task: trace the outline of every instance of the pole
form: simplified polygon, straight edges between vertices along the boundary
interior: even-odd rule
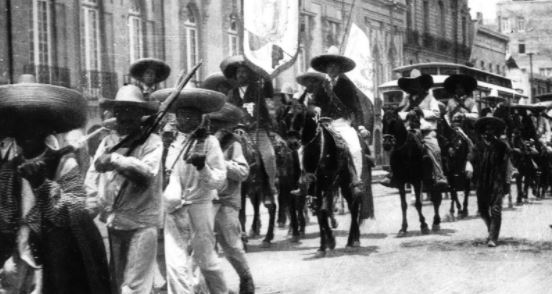
[[[530,66],[530,75],[529,79],[530,91],[530,103],[534,103],[534,99],[533,82],[533,65],[532,58],[534,53],[532,52],[526,54],[529,56]]]
[[[8,38],[7,44],[8,72],[9,82],[10,84],[14,83],[14,67],[13,44],[12,26],[11,7],[11,0],[7,0],[6,3],[6,20],[7,40]]]
[[[349,14],[347,18],[347,23],[346,21],[344,30],[345,29],[340,45],[340,53],[342,53],[343,55],[344,45],[345,41],[348,36],[348,32],[350,31],[350,27],[352,18],[352,14],[355,7],[356,1],[357,0],[353,0],[351,7],[349,11]],[[342,2],[342,6],[344,3],[345,2]],[[345,9],[341,10],[344,11],[344,10]]]

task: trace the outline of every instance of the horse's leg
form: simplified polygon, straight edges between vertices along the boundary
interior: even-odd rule
[[[288,195],[286,195],[285,191],[283,192],[281,191],[288,189],[283,187],[284,183],[280,182],[279,192],[278,199],[278,217],[277,219],[278,227],[282,228],[286,226],[285,225],[287,220],[288,209],[289,205],[289,199]]]
[[[429,234],[429,229],[422,212],[421,190],[421,182],[420,182],[413,184],[416,198],[415,203],[415,207],[418,213],[419,217],[421,232],[423,234]]]
[[[242,184],[241,195],[241,208],[239,212],[239,219],[242,231],[243,232],[247,231],[246,230],[246,202],[248,186],[245,182]]]
[[[406,199],[405,183],[400,183],[399,186],[399,192],[401,204],[402,218],[402,223],[401,228],[398,233],[397,237],[402,237],[406,235],[408,226],[407,219],[407,211],[408,205]]]
[[[300,237],[298,219],[298,214],[301,212],[297,209],[298,207],[298,197],[293,196],[289,191],[283,191],[287,193],[287,197],[289,197],[288,206],[288,210],[290,217],[290,228],[292,235],[292,237],[291,241],[294,242],[298,242]]]
[[[252,204],[254,211],[250,234],[251,237],[258,237],[260,234],[261,223],[260,218],[260,196],[259,194],[256,190],[254,193],[250,193],[250,200]]]
[[[305,215],[309,216],[308,215],[309,211],[308,212],[308,207],[306,210],[306,195],[301,194],[300,196],[296,197],[295,201],[296,201],[297,205],[296,209],[297,209],[298,222],[299,232],[301,237],[305,237],[305,232],[306,224],[307,224]]]
[[[327,223],[327,217],[320,209],[316,214],[318,221],[320,233],[320,246],[318,250],[317,251],[317,255],[318,257],[322,257],[326,254],[325,253],[327,247],[326,234],[326,230],[323,224],[323,221],[325,218]]]
[[[441,220],[439,212],[440,207],[442,200],[442,194],[441,192],[432,190],[431,194],[431,198],[434,209],[434,217],[432,227],[432,231],[436,232],[440,230],[440,226]]]
[[[455,208],[455,204],[456,206],[459,214],[461,210],[460,203],[460,202],[458,198],[458,194],[456,190],[456,187],[452,186],[451,185],[450,192],[449,190],[451,198],[450,206],[450,210],[449,210],[452,220],[454,220]]]
[[[515,177],[516,185],[516,189],[517,195],[516,204],[521,206],[523,197],[522,180],[522,176],[519,172]]]
[[[326,245],[328,249],[333,250],[335,249],[336,245],[335,237],[333,235],[330,225],[328,221],[329,217],[329,214],[328,209],[332,209],[330,208],[326,209],[321,209],[321,213],[322,217],[318,219],[321,221],[321,224],[324,229]],[[332,192],[327,192],[330,193]]]
[[[360,239],[359,216],[359,211],[360,199],[353,199],[351,188],[348,183],[341,183],[341,191],[343,198],[347,201],[349,212],[350,210],[351,220],[350,227],[348,239],[346,247],[360,247]]]
[[[276,216],[276,212],[277,208],[275,203],[271,203],[265,205],[269,213],[269,223],[267,228],[267,232],[263,241],[263,245],[267,247],[270,246],[270,242],[273,240],[274,236],[274,229]]]
[[[461,217],[464,218],[468,216],[468,207],[470,191],[470,179],[466,179],[465,181],[464,194],[463,209],[462,207]]]

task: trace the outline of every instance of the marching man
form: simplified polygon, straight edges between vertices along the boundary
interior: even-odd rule
[[[140,86],[145,99],[150,101],[149,97],[154,91],[158,90],[158,84],[164,81],[169,77],[171,70],[169,66],[164,62],[158,59],[152,58],[143,58],[131,64],[129,71],[131,76],[135,79],[141,82]]]
[[[188,89],[181,92],[174,103],[171,110],[176,113],[177,128],[182,141],[182,145],[169,179],[168,185],[163,193],[167,214],[165,222],[165,254],[167,266],[167,280],[169,293],[194,293],[190,284],[191,276],[188,251],[188,237],[191,233],[191,247],[193,251],[193,257],[199,266],[211,294],[228,293],[227,287],[215,248],[213,202],[217,197],[217,191],[223,184],[226,177],[226,165],[218,140],[213,135],[209,135],[206,129],[202,127],[202,115],[219,110],[224,104],[225,96],[217,92],[201,89]],[[159,101],[166,99],[173,89],[165,89],[153,93],[151,97]],[[187,231],[190,226],[192,232]]]

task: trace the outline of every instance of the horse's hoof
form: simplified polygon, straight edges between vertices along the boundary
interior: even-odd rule
[[[407,235],[407,231],[406,229],[402,229],[397,233],[397,237],[400,238],[405,237]]]
[[[285,228],[286,224],[285,226],[285,222],[278,222],[277,226],[279,227],[277,228]]]
[[[321,258],[325,257],[326,253],[326,251],[322,249],[319,249],[315,252],[314,257],[317,258]]]
[[[258,238],[260,235],[260,233],[253,230],[252,229],[249,233],[249,238]]]
[[[339,224],[338,223],[336,219],[335,218],[331,218],[331,228],[333,229],[337,229]]]
[[[440,231],[440,225],[438,224],[433,224],[432,226],[432,230],[433,232],[437,232]]]
[[[508,206],[509,209],[515,208],[514,207],[513,203],[509,203]]]
[[[306,233],[304,228],[300,230],[300,236],[301,238],[305,238],[306,237]]]
[[[299,243],[300,239],[300,237],[298,236],[293,236],[290,238],[290,242],[293,243]]]
[[[332,250],[336,248],[336,241],[334,236],[333,238],[331,238],[328,242],[328,247],[331,251]]]
[[[332,249],[328,250],[325,254],[325,257],[334,257],[336,255],[334,250]]]
[[[421,226],[421,234],[423,235],[427,235],[431,232],[430,231],[428,227],[427,224],[425,224]]]
[[[355,248],[359,248],[361,244],[360,245],[360,241],[354,241],[351,246],[351,247]]]
[[[261,244],[261,248],[270,248],[271,246],[271,245],[270,241],[263,240]]]

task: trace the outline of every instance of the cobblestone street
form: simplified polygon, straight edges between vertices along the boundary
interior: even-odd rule
[[[253,271],[258,293],[550,293],[552,286],[552,241],[552,231],[548,226],[551,221],[552,202],[550,198],[538,201],[531,197],[529,203],[509,209],[505,200],[500,241],[498,248],[488,248],[485,243],[486,231],[484,224],[477,214],[475,194],[470,195],[469,218],[452,222],[447,216],[451,200],[444,200],[440,211],[443,221],[440,232],[421,236],[415,208],[410,204],[408,210],[409,234],[406,238],[396,238],[401,223],[400,202],[397,192],[374,183],[376,219],[367,221],[361,228],[361,248],[351,251],[345,250],[349,214],[338,216],[339,226],[336,232],[338,245],[334,257],[313,258],[319,243],[317,223],[311,221],[307,229],[307,236],[298,244],[289,243],[286,229],[276,229],[276,236],[271,248],[261,248],[261,239],[250,240],[248,258]],[[226,276],[233,290],[238,288],[239,279],[227,262],[223,260]],[[428,201],[424,201],[423,212],[430,226],[434,209]],[[263,231],[266,227],[267,215],[263,212]]]

